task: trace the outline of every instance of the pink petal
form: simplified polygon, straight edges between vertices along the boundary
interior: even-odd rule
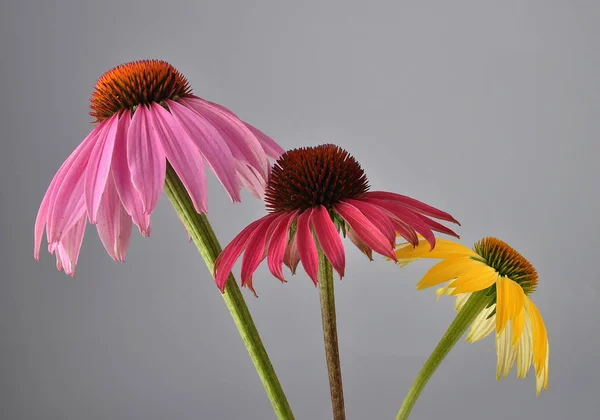
[[[197,213],[207,213],[207,188],[205,170],[201,155],[196,146],[183,131],[172,115],[161,106],[153,102],[148,116],[151,124],[156,130],[158,139],[161,143],[167,159],[183,183],[192,200]]]
[[[97,228],[99,236],[107,252],[114,260],[124,262],[132,231],[132,221],[131,216],[127,213],[122,205],[114,183],[113,176],[109,176],[106,187],[100,203],[97,218]]]
[[[393,246],[396,239],[396,232],[388,212],[384,209],[371,202],[352,199],[349,199],[344,202],[355,207],[372,222],[375,227],[384,234]]]
[[[245,122],[245,125],[249,128],[259,141],[264,149],[267,156],[275,160],[279,158],[285,151],[282,147],[271,138],[260,130],[249,124]]]
[[[197,97],[192,96],[180,99],[186,104],[208,120],[215,126],[220,128],[222,132],[229,141],[232,150],[231,145],[235,145],[235,149],[240,152],[240,157],[251,166],[260,171],[266,180],[268,173],[269,163],[266,155],[259,141],[240,119],[231,112],[227,112],[209,102]]]
[[[291,238],[286,247],[284,255],[283,263],[289,268],[293,275],[295,275],[296,271],[300,258],[298,252],[297,239],[297,235],[298,234],[294,233]]]
[[[241,283],[243,287],[247,284],[252,291],[252,275],[259,265],[265,256],[265,248],[267,240],[267,232],[272,224],[277,222],[279,215],[275,214],[271,214],[260,219],[261,223],[254,229],[248,239],[242,262],[241,273]]]
[[[460,236],[450,229],[443,225],[421,214],[415,213],[415,215],[433,231],[453,236],[460,239]]]
[[[213,273],[218,288],[224,293],[226,283],[232,268],[238,258],[245,249],[249,239],[254,230],[258,228],[264,219],[270,216],[264,216],[264,217],[253,222],[241,231],[225,248],[219,255],[215,261]]]
[[[315,233],[321,247],[325,255],[334,268],[338,273],[341,279],[344,275],[345,265],[345,254],[343,244],[339,234],[328,212],[324,206],[320,205],[313,209],[312,218]]]
[[[414,246],[417,246],[419,242],[419,239],[417,234],[413,228],[409,226],[405,223],[394,216],[391,220],[394,226],[396,232],[404,238],[410,243]]]
[[[102,195],[104,191],[110,170],[112,157],[119,117],[115,114],[106,120],[106,124],[101,134],[98,138],[90,156],[85,172],[84,191],[88,216],[92,224],[96,223],[96,216]]]
[[[166,171],[166,157],[156,130],[151,124],[149,116],[150,112],[145,105],[140,105],[136,109],[132,118],[127,137],[127,159],[131,176],[131,180],[142,201],[144,213],[148,215],[152,213],[158,202],[164,186]]]
[[[94,130],[84,139],[65,161],[58,170],[54,176],[41,202],[36,218],[34,232],[34,258],[39,260],[39,253],[44,229],[53,209],[57,192],[64,179],[74,162],[81,153],[85,153],[87,149],[93,147],[98,131]]]
[[[460,223],[449,214],[429,205],[410,197],[394,193],[381,191],[372,191],[365,194],[364,197],[374,198],[396,202],[423,214],[442,220],[449,221],[460,225]]]
[[[340,214],[351,227],[362,241],[371,249],[380,254],[388,257],[396,261],[395,253],[393,251],[393,245],[385,235],[364,215],[355,207],[342,201],[334,207],[335,211]]]
[[[87,164],[94,146],[101,132],[107,126],[103,122],[93,130],[84,141],[81,148],[77,148],[76,151],[68,159],[72,159],[69,164],[65,166],[65,173],[60,175],[62,179],[55,179],[61,183],[57,183],[50,197],[48,205],[47,234],[49,244],[57,244],[61,239],[64,234],[68,231],[82,218],[85,213],[84,175]]]
[[[368,202],[378,205],[388,210],[398,219],[412,228],[418,233],[422,235],[430,244],[432,250],[435,246],[435,236],[427,224],[422,221],[417,214],[408,208],[395,202],[370,198],[367,198]]]
[[[212,124],[203,117],[188,107],[171,100],[167,100],[171,113],[177,121],[182,129],[195,144],[204,157],[207,162],[234,202],[241,202],[240,191],[240,187],[235,168],[234,160],[231,152],[227,145],[218,131]]]
[[[57,269],[62,270],[67,274],[74,277],[75,273],[75,269],[77,262],[85,231],[86,223],[86,218],[85,213],[82,217],[74,223],[70,230],[63,235],[56,248],[55,251],[57,259]]]
[[[353,229],[349,229],[348,231],[347,229],[347,236],[360,251],[368,257],[370,261],[373,261],[372,254],[372,249],[367,246],[358,236]]]
[[[121,201],[127,213],[131,215],[133,221],[138,227],[142,236],[149,236],[151,232],[151,228],[150,215],[144,214],[143,204],[140,197],[131,180],[131,175],[127,158],[127,137],[131,120],[130,113],[126,112],[120,118],[116,136],[111,167],[114,182]]]
[[[260,199],[264,199],[264,195],[266,186],[266,179],[261,175],[257,173],[256,169],[247,165],[246,163],[240,161],[236,161],[236,166],[239,178],[239,180],[243,187],[247,189],[251,194]]]
[[[316,286],[318,283],[318,252],[311,231],[312,214],[314,210],[310,209],[305,211],[298,217],[297,230],[296,232],[298,253],[303,266],[305,270]]]
[[[290,229],[291,226],[296,217],[298,212],[296,211],[280,219],[271,236],[271,239],[268,246],[268,253],[267,260],[269,269],[273,275],[281,281],[284,282],[286,281],[283,275],[282,266]]]

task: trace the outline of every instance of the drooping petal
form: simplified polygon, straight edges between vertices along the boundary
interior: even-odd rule
[[[518,311],[516,316],[512,319],[512,346],[516,346],[521,338],[523,331],[526,317],[525,308],[524,304]]]
[[[460,236],[450,229],[434,220],[433,220],[426,216],[424,216],[418,213],[414,213],[419,219],[429,227],[432,231],[441,233],[452,236],[456,238],[460,239]]]
[[[105,126],[101,124],[84,140],[85,146],[81,148],[77,154],[72,154],[73,159],[65,172],[60,184],[56,186],[50,199],[49,206],[49,215],[47,225],[47,230],[48,242],[51,247],[55,247],[62,237],[82,218],[86,211],[85,206],[84,181],[85,170],[95,143]]]
[[[190,108],[172,100],[166,100],[171,113],[182,129],[195,144],[202,155],[234,202],[241,202],[239,181],[236,175],[236,171],[233,157],[231,152],[227,145],[218,131],[209,121]]]
[[[448,240],[437,238],[435,249],[431,250],[429,245],[425,240],[420,240],[418,245],[414,248],[410,243],[403,246],[401,243],[397,248],[395,253],[398,260],[421,258],[429,258],[440,259],[452,257],[471,256],[478,256],[475,252],[461,244]]]
[[[186,98],[182,98],[181,101],[211,122],[215,126],[219,127],[229,141],[240,153],[242,159],[253,167],[261,172],[265,180],[268,175],[269,162],[265,153],[260,143],[254,134],[250,130],[238,117],[231,113],[223,110],[209,102],[197,97],[191,96]]]
[[[373,250],[378,253],[396,261],[395,255],[393,251],[393,245],[389,240],[369,219],[353,206],[344,202],[340,202],[334,206],[334,210],[340,215],[366,245]]]
[[[526,315],[523,331],[517,347],[517,357],[516,361],[517,365],[517,378],[525,378],[533,360],[533,347],[531,327],[531,319]]]
[[[313,209],[307,209],[298,218],[297,229],[296,233],[298,253],[303,266],[305,270],[315,285],[318,285],[318,252],[311,231],[312,217]]]
[[[367,246],[359,237],[354,231],[354,230],[348,227],[346,231],[347,231],[347,236],[356,247],[364,254],[368,257],[370,261],[373,261],[372,254],[372,249]]]
[[[156,130],[152,125],[149,117],[150,112],[145,105],[139,105],[135,111],[131,121],[127,137],[127,159],[131,176],[131,180],[142,201],[144,213],[148,215],[152,213],[160,198],[164,185],[166,170],[166,157]]]
[[[269,157],[275,160],[279,158],[285,151],[284,149],[271,138],[267,135],[255,127],[247,123],[244,124],[249,128],[259,141],[268,157]]]
[[[151,234],[151,226],[150,215],[144,213],[143,203],[139,194],[135,188],[131,180],[131,175],[127,158],[128,133],[131,120],[130,113],[126,111],[121,117],[117,128],[116,139],[113,152],[112,165],[111,170],[115,184],[117,190],[122,203],[128,214],[130,214],[134,223],[138,226],[141,235],[146,237]]]
[[[253,222],[245,228],[224,248],[215,261],[213,273],[218,288],[224,293],[226,282],[233,266],[241,254],[245,249],[249,239],[254,230],[259,227],[266,216]]]
[[[286,281],[283,275],[282,266],[290,228],[297,215],[298,211],[296,211],[280,219],[271,236],[271,239],[268,246],[267,259],[269,269],[273,275],[281,281],[284,282]]]
[[[192,200],[196,213],[207,213],[207,188],[205,171],[202,156],[195,145],[184,132],[170,113],[161,106],[155,103],[152,103],[148,117],[151,124],[156,130],[158,140],[161,144],[167,159],[181,180]]]
[[[66,175],[79,155],[83,153],[87,153],[86,150],[93,148],[96,139],[99,134],[99,130],[95,129],[82,141],[60,167],[54,176],[43,198],[36,218],[34,230],[34,258],[39,260],[39,252],[41,245],[42,238],[45,227],[49,217],[52,213],[57,193]],[[49,234],[47,239],[50,240]]]
[[[460,274],[457,279],[451,282],[448,286],[452,288],[452,295],[455,295],[463,293],[474,292],[486,289],[494,285],[498,277],[498,273],[493,269],[485,264],[478,261],[472,261],[475,263],[470,265],[469,269]]]
[[[265,257],[265,248],[267,241],[267,232],[272,224],[277,221],[279,215],[275,214],[271,214],[260,219],[261,223],[253,230],[248,239],[242,262],[241,273],[241,282],[242,286],[249,284],[251,287],[252,276],[254,272]]]
[[[85,178],[84,187],[87,212],[90,223],[95,224],[99,205],[109,176],[119,117],[117,112],[103,123],[104,127],[91,153],[85,172]]]
[[[97,228],[99,236],[108,254],[116,261],[124,262],[132,231],[132,221],[131,216],[127,213],[122,205],[116,189],[112,175],[108,179],[105,191],[104,191],[97,215]]]
[[[522,289],[517,283],[505,276],[499,276],[496,282],[497,303],[496,324],[496,330],[497,334],[501,333],[508,321],[514,319],[523,308],[525,304],[525,295]]]
[[[333,267],[338,273],[341,279],[344,275],[345,265],[345,254],[343,244],[339,234],[328,212],[324,206],[320,205],[313,209],[312,220],[315,233],[321,247],[325,255]]]
[[[477,316],[473,322],[470,328],[466,338],[467,342],[473,343],[486,337],[494,331],[495,327],[495,313],[493,316],[492,314],[496,308],[496,304],[494,304],[482,310]]]
[[[472,294],[470,293],[463,293],[465,294],[458,295],[455,300],[455,304],[454,307],[455,311],[459,312],[461,310]]]
[[[298,253],[297,236],[295,232],[291,238],[287,245],[285,250],[283,263],[289,268],[293,275],[295,275],[298,264],[300,261],[300,257]]]
[[[440,284],[454,279],[480,264],[468,257],[461,257],[459,258],[449,258],[442,261],[431,267],[417,284],[417,289],[420,290]]]
[[[533,348],[533,352],[534,356],[533,361],[536,371],[536,375],[539,376],[541,369],[547,364],[548,347],[549,349],[548,342],[547,332],[542,318],[536,306],[529,297],[525,296],[525,302],[527,313],[531,320]]]
[[[394,216],[391,220],[395,230],[398,235],[402,237],[407,241],[414,246],[417,246],[419,242],[419,238],[417,234],[414,229],[402,221],[395,217]]]
[[[543,364],[541,368],[536,374],[536,395],[538,395],[542,390],[546,391],[548,387],[549,367],[549,348],[550,347],[546,346],[546,353]]]
[[[442,211],[438,209],[413,198],[395,193],[380,191],[372,191],[365,194],[366,197],[376,198],[399,203],[406,207],[417,211],[422,214],[442,220],[448,221],[460,225],[458,221],[448,213]]]
[[[253,168],[245,163],[240,161],[236,161],[236,167],[240,183],[245,188],[253,195],[257,198],[264,199],[265,190],[266,186],[266,179]]]
[[[349,199],[344,202],[351,205],[360,211],[365,217],[371,221],[380,232],[384,234],[391,244],[395,246],[396,232],[389,213],[385,209],[367,201]]]
[[[61,238],[61,239],[55,249],[57,260],[57,268],[64,271],[67,275],[74,277],[79,254],[85,232],[86,222],[85,212]]]
[[[512,333],[511,331],[513,322],[509,321],[501,332],[497,333],[496,340],[497,359],[496,374],[497,381],[501,376],[507,377],[514,362],[516,355],[516,348],[511,344]]]

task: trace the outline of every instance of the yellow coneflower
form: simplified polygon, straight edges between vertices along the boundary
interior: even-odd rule
[[[488,237],[476,242],[472,250],[456,242],[438,238],[434,250],[421,238],[417,246],[407,243],[399,244],[395,252],[399,265],[403,266],[413,261],[424,258],[443,259],[427,272],[417,284],[418,290],[441,285],[436,291],[438,297],[442,295],[456,296],[455,308],[458,312],[457,317],[435,351],[439,353],[436,357],[432,356],[428,362],[434,368],[425,375],[422,371],[397,417],[405,419],[426,382],[449,350],[470,325],[466,340],[471,343],[481,339],[496,331],[497,366],[496,378],[507,377],[516,360],[518,378],[524,378],[533,362],[536,378],[536,395],[548,387],[548,375],[549,347],[546,328],[538,309],[529,297],[536,289],[538,281],[537,271],[521,254],[500,239]]]

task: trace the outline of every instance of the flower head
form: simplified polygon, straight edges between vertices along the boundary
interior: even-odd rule
[[[535,369],[537,394],[548,387],[548,377],[549,347],[547,333],[543,320],[537,308],[529,297],[536,289],[538,282],[538,276],[536,270],[521,254],[504,242],[491,236],[475,243],[473,250],[449,240],[439,240],[436,249],[430,251],[421,239],[416,247],[407,243],[398,245],[395,255],[400,265],[422,258],[444,259],[431,268],[417,284],[418,290],[447,283],[436,290],[436,294],[456,296],[455,308],[459,311],[473,292],[487,290],[493,301],[474,319],[467,336],[467,341],[472,343],[485,337],[495,330],[496,334],[497,365],[496,372],[497,379],[503,376],[507,377],[515,361],[517,365],[517,378],[524,378],[533,362]]]
[[[345,254],[339,230],[372,260],[372,251],[394,259],[394,247],[397,233],[413,244],[418,244],[418,233],[426,238],[432,248],[436,245],[433,231],[457,236],[453,231],[430,218],[459,223],[449,214],[409,197],[389,192],[377,191],[370,192],[366,175],[357,161],[344,150],[337,146],[329,144],[315,147],[300,148],[285,152],[275,164],[265,191],[265,202],[269,214],[253,222],[238,234],[219,256],[215,264],[215,277],[218,287],[223,291],[229,274],[235,262],[245,250],[241,271],[241,283],[254,291],[251,277],[262,260],[266,257],[271,274],[283,282],[282,264],[286,264],[294,274],[300,261],[312,281],[317,285],[318,259],[318,245],[338,274],[343,278],[345,267]]]
[[[148,236],[151,230],[150,216],[157,204],[164,185],[167,162],[171,165],[184,184],[197,212],[207,212],[207,193],[205,165],[215,174],[234,202],[240,201],[240,186],[244,186],[253,194],[262,198],[270,170],[269,158],[277,158],[284,150],[265,134],[241,120],[228,109],[193,95],[187,80],[170,64],[157,60],[142,60],[121,65],[104,74],[98,81],[91,99],[91,114],[96,120],[96,126],[57,171],[43,199],[35,222],[34,257],[38,259],[44,229],[46,229],[49,252],[56,254],[58,268],[73,276],[87,220],[97,225],[99,235],[107,251],[114,260],[124,261],[134,222],[143,236]]]

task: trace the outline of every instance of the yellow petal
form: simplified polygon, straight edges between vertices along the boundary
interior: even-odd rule
[[[523,304],[517,315],[513,318],[512,333],[512,344],[517,345],[521,337],[523,331],[525,320],[525,309]]]
[[[448,286],[454,289],[452,293],[454,295],[479,291],[487,288],[491,286],[495,283],[498,276],[497,272],[495,270],[483,263],[470,259],[471,263],[469,266],[469,270],[459,274],[457,279],[452,282]]]
[[[460,258],[450,258],[438,263],[428,270],[421,280],[417,284],[417,289],[420,290],[437,285],[456,278],[459,274],[468,270],[472,264],[481,264],[468,257],[462,257]]]
[[[538,395],[542,390],[546,391],[548,386],[549,366],[549,348],[547,345],[546,350],[546,354],[543,368],[540,371],[536,376],[536,395]]]
[[[484,338],[494,331],[495,323],[495,315],[490,316],[497,306],[494,304],[480,312],[475,319],[472,324],[466,338],[467,342],[472,343],[476,341],[480,340]]]
[[[511,327],[512,322],[509,321],[501,333],[496,336],[497,361],[496,376],[497,381],[502,376],[507,377],[515,360],[516,354],[516,348],[512,344],[511,340],[512,336]]]
[[[409,243],[403,243],[399,244],[396,250],[396,255],[399,260],[408,260],[418,258],[428,258],[441,259],[451,257],[477,256],[477,254],[472,250],[458,243],[444,239],[436,238],[436,244],[433,250],[430,249],[430,244],[424,240],[420,240],[418,245],[415,247]]]
[[[465,294],[458,295],[456,298],[454,307],[455,311],[459,312],[470,297],[472,293],[463,293]],[[449,294],[453,293],[452,292],[449,287],[450,292],[447,294]]]
[[[531,320],[533,345],[533,351],[534,355],[533,362],[536,369],[536,375],[540,376],[540,372],[547,362],[547,356],[549,352],[548,347],[549,347],[547,333],[543,320],[537,308],[531,300],[526,296],[525,301],[527,313]]]
[[[525,378],[533,359],[533,347],[531,331],[531,321],[528,315],[526,316],[522,334],[517,347],[517,378]]]
[[[500,334],[508,321],[514,319],[522,309],[524,305],[525,294],[520,286],[515,282],[504,276],[500,276],[496,282],[497,296],[496,334]]]

